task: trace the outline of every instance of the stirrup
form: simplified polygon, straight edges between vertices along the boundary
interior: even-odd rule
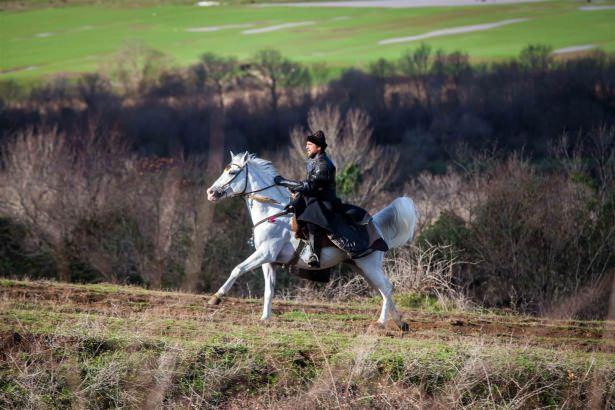
[[[316,253],[313,244],[312,246],[312,241],[308,240],[307,245],[310,251],[310,254],[308,258],[308,266],[312,268],[316,268],[320,267],[320,262],[319,257]]]
[[[308,266],[313,268],[317,268],[320,267],[320,262],[318,256],[314,253],[313,253],[309,256],[308,261]]]

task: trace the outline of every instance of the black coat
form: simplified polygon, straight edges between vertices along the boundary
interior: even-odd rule
[[[319,153],[307,163],[307,181],[292,183],[301,186],[301,195],[292,203],[298,222],[312,223],[326,230],[329,238],[333,243],[353,257],[360,257],[373,250],[387,251],[388,247],[385,241],[380,237],[371,217],[365,210],[359,207],[347,204],[342,204],[335,191],[335,167],[325,153]]]
[[[302,199],[299,199],[295,205],[297,220],[303,222],[309,222],[317,225],[330,232],[334,232],[336,223],[336,213],[341,212],[341,203],[336,194],[336,169],[334,165],[325,153],[318,153],[315,157],[310,159],[307,164],[307,179],[305,182],[306,189],[302,190]]]

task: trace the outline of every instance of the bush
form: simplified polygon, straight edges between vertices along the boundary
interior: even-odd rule
[[[30,236],[26,227],[10,219],[6,218],[0,217],[0,276],[20,278],[26,277],[34,279],[45,278],[55,278],[56,276],[52,255],[41,250],[31,249],[36,247],[30,244]]]
[[[434,223],[421,232],[417,239],[417,245],[424,248],[434,245],[445,246],[450,245],[458,249],[464,248],[464,244],[468,239],[470,232],[466,226],[465,221],[453,211],[446,211],[445,209]]]
[[[478,190],[475,201],[469,203],[469,214],[467,222],[452,211],[444,211],[434,223],[424,229],[418,239],[419,246],[446,245],[453,247],[455,256],[467,263],[456,268],[456,281],[470,292],[473,297],[490,306],[513,306],[525,311],[545,313],[561,310],[562,306],[574,304],[577,312],[592,311],[591,315],[605,316],[607,303],[600,304],[600,308],[587,309],[592,300],[607,298],[601,292],[608,281],[615,263],[612,253],[614,228],[612,223],[614,215],[613,189],[596,190],[575,172],[540,173],[529,162],[512,155],[508,160],[484,168],[466,188]]]

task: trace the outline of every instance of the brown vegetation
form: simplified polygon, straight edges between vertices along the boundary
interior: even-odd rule
[[[608,323],[542,319],[480,312],[441,312],[422,304],[421,310],[407,309],[403,298],[396,300],[413,327],[410,333],[374,328],[370,325],[379,305],[354,297],[351,304],[279,301],[275,303],[276,316],[269,326],[258,323],[260,301],[230,298],[223,307],[208,307],[203,296],[106,285],[77,285],[3,280],[0,284],[0,407],[34,408],[85,406],[89,407],[254,408],[447,408],[512,407],[521,409],[554,406],[597,409],[613,406],[615,372],[612,359],[615,347],[605,331]]]

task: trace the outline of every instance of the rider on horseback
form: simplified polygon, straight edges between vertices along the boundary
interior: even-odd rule
[[[335,167],[324,151],[327,146],[324,133],[320,130],[315,133],[307,136],[306,149],[309,159],[307,165],[307,181],[295,181],[286,179],[280,176],[275,177],[274,182],[279,185],[287,187],[294,193],[299,193],[287,207],[295,213],[297,220],[309,232],[309,243],[311,250],[311,254],[308,260],[309,267],[319,267],[321,244],[324,232],[335,232],[334,226],[335,212],[341,208],[341,201],[337,198],[335,188]]]

